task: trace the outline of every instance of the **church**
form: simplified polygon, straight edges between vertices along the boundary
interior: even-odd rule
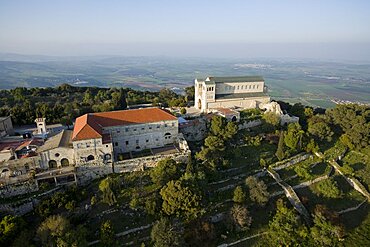
[[[265,85],[263,77],[257,76],[243,76],[241,77],[208,77],[205,79],[195,79],[195,108],[196,108],[203,112],[209,112],[214,109],[223,108],[239,108],[244,109],[257,108],[262,104],[270,103],[270,98],[267,93],[267,88]]]

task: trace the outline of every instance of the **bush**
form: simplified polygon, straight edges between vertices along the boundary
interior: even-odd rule
[[[241,204],[245,202],[246,197],[245,193],[242,188],[241,186],[237,186],[234,191],[233,200],[236,204],[237,203]]]
[[[342,193],[341,192],[338,188],[337,182],[331,178],[325,180],[320,182],[316,185],[316,189],[318,190],[318,194],[322,194],[324,197],[331,198],[340,198]]]

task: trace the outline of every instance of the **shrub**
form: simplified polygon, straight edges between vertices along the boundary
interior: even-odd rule
[[[316,187],[317,191],[318,189],[318,194],[322,194],[324,197],[331,198],[340,198],[341,196],[341,191],[338,189],[337,182],[331,178],[327,179],[318,183]]]

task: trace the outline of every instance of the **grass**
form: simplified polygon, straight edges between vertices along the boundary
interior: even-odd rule
[[[357,151],[351,151],[342,159],[341,163],[350,165],[354,170],[354,176],[359,179],[359,180],[369,191],[370,187],[370,158],[368,155],[361,153]]]
[[[316,205],[321,204],[326,205],[330,210],[334,211],[338,211],[346,209],[350,207],[356,206],[364,200],[364,197],[358,192],[353,189],[346,181],[342,176],[336,175],[334,178],[338,185],[338,188],[341,190],[342,194],[340,198],[327,198],[321,195],[317,189],[317,184],[312,185],[304,188],[297,189],[295,190],[297,194],[304,203],[307,208],[313,213]]]

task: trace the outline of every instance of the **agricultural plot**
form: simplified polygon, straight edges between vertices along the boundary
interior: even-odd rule
[[[332,179],[333,179],[337,189],[339,190],[339,194],[333,196],[329,196],[321,189],[325,187],[321,187],[325,181],[321,181],[304,188],[295,189],[296,193],[307,208],[312,214],[317,204],[326,205],[328,209],[335,212],[339,212],[348,208],[357,206],[359,204],[364,201],[365,198],[358,192],[352,188],[344,178],[338,174],[335,174]]]
[[[354,173],[354,175],[367,189],[369,192],[370,186],[370,158],[367,154],[361,153],[357,151],[351,151],[344,157],[340,163],[342,164],[340,165],[348,165],[353,169]]]
[[[304,182],[310,181],[329,174],[331,170],[331,166],[324,162],[320,162],[318,158],[312,158],[314,159],[309,158],[309,159],[303,161],[296,164],[283,169],[277,171],[281,178],[283,180],[289,184],[289,185],[294,186],[298,185]]]

